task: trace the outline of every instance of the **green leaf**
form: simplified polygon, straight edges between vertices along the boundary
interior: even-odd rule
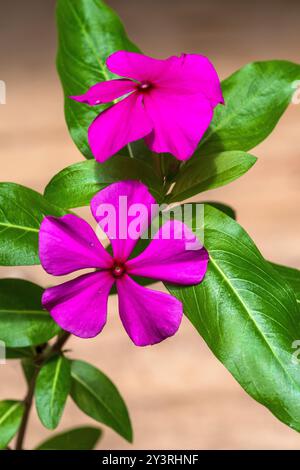
[[[22,359],[29,358],[33,357],[34,353],[34,351],[31,347],[15,348],[11,348],[7,347],[6,350],[6,359]],[[1,286],[1,282],[0,280],[0,284]],[[1,327],[0,329],[1,331]]]
[[[128,441],[132,443],[132,429],[130,420],[126,406],[122,398],[117,389],[107,376],[93,366],[83,361],[76,360],[72,361],[71,372],[72,377],[71,396],[74,401],[81,410],[89,416],[98,421],[105,424],[113,429]]]
[[[215,110],[213,121],[205,136],[200,143],[199,150],[196,154],[205,155],[230,150],[240,150],[247,151],[253,148],[261,142],[271,133],[290,102],[295,90],[294,82],[300,79],[300,65],[286,61],[276,61],[257,62],[251,63],[239,70],[222,82],[222,88],[225,100],[225,106],[218,106]]]
[[[58,0],[57,7],[58,47],[57,65],[65,96],[65,114],[68,127],[72,137],[79,150],[87,158],[93,158],[87,140],[87,131],[90,124],[104,107],[100,106],[91,107],[71,100],[69,96],[82,94],[90,87],[99,82],[108,80],[115,77],[108,70],[105,63],[108,56],[118,50],[138,51],[136,47],[129,40],[118,16],[101,0],[93,0],[89,1],[83,0]]]
[[[241,151],[227,151],[208,156],[203,155],[199,155],[183,166],[179,173],[176,177],[176,181],[171,193],[168,197],[168,202],[182,201],[188,198],[205,191],[223,186],[235,180],[244,174],[253,166],[257,159],[253,156]]]
[[[205,204],[207,204],[215,208],[224,213],[233,219],[236,220],[236,214],[235,210],[231,207],[227,205],[218,202],[210,201],[206,201],[202,203]]]
[[[204,281],[199,285],[182,288],[175,286],[168,286],[169,291],[183,302],[185,313],[216,356],[227,368],[247,392],[256,400],[267,407],[279,419],[300,432],[300,366],[293,356],[293,342],[300,337],[300,314],[295,297],[291,289],[280,277],[276,271],[265,261],[249,236],[234,220],[210,206],[205,206],[205,245],[208,250],[210,258],[208,269]]]
[[[40,264],[38,253],[38,234],[41,221],[47,215],[62,216],[65,212],[49,203],[42,195],[30,189],[20,185],[12,183],[0,183],[0,265],[5,266],[30,265]]]
[[[43,425],[49,429],[55,429],[58,425],[61,418],[70,389],[71,385],[71,370],[70,361],[62,355],[56,355],[43,365],[38,375],[35,390],[35,399],[37,412]]]
[[[96,193],[110,184],[122,180],[134,179],[143,181],[147,186],[157,201],[160,201],[162,194],[162,187],[149,166],[145,163],[125,156],[116,156],[102,164],[100,164],[94,160],[86,161],[71,165],[55,175],[45,189],[45,196],[51,203],[70,208],[82,207],[89,204],[91,199]]]
[[[0,449],[5,449],[6,447],[17,432],[21,423],[22,418],[24,410],[24,407],[22,403],[18,401],[9,400],[0,401]]]
[[[88,426],[72,429],[56,435],[45,441],[36,448],[36,450],[92,450],[96,445],[102,435],[102,431],[100,429],[93,427]]]
[[[272,263],[270,263],[273,267],[280,275],[292,288],[295,294],[298,303],[300,303],[300,272],[298,269],[284,266],[278,264]]]
[[[41,287],[28,281],[17,279],[0,279],[0,340],[4,341],[7,347],[14,348],[20,348],[43,343],[47,341],[60,332],[60,328],[52,319],[50,315],[41,305],[41,298],[43,291]]]

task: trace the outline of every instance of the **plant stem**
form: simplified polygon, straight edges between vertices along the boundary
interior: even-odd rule
[[[32,378],[28,387],[28,391],[24,400],[24,406],[25,408],[20,427],[17,438],[16,446],[16,450],[22,450],[26,431],[27,429],[28,421],[31,408],[34,394],[35,385],[38,373],[39,373],[39,368],[37,367],[34,372],[34,374]]]
[[[29,417],[33,401],[35,387],[38,374],[43,364],[54,354],[60,352],[62,348],[71,335],[67,332],[63,332],[52,346],[48,346],[42,353],[37,355],[34,361],[36,368],[29,384],[27,393],[23,402],[25,408],[21,423],[18,434],[16,444],[16,450],[22,450],[26,432],[27,430]]]

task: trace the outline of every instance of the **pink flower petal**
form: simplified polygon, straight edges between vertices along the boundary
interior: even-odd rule
[[[84,338],[88,338],[93,337],[100,333],[106,322],[108,296],[114,282],[114,278],[109,273],[104,271],[84,275],[60,285],[45,290],[42,299],[42,304],[50,313],[56,323],[63,329],[77,336]]]
[[[144,96],[145,110],[152,121],[154,127],[153,132],[146,137],[146,142],[152,151],[159,153],[170,153],[175,156],[178,160],[185,160],[190,158],[196,149],[203,135],[207,129],[213,117],[213,109],[209,101],[203,94],[185,95],[180,96],[175,93],[168,93],[166,90],[155,89]]]
[[[166,222],[158,232],[145,250],[137,257],[128,261],[126,264],[128,274],[146,277],[176,284],[189,285],[200,283],[204,277],[206,272],[209,258],[206,250],[201,245],[191,230],[184,224],[179,221],[175,221]]]
[[[96,194],[91,201],[91,210],[94,217],[102,229],[107,235],[111,242],[115,259],[121,262],[125,262],[128,258],[141,235],[149,225],[155,213],[152,213],[153,205],[157,203],[145,185],[138,181],[122,181],[110,185]]]
[[[70,96],[70,98],[74,100],[79,102],[88,104],[92,106],[111,102],[135,90],[136,90],[136,83],[129,80],[118,79],[116,80],[110,80],[105,82],[101,82],[96,84],[89,89],[86,93],[78,96]]]
[[[116,281],[119,298],[119,313],[124,327],[134,344],[138,346],[145,346],[158,343],[176,333],[182,320],[183,308],[180,301],[168,294],[156,291],[140,286],[128,276],[126,275]]]
[[[220,81],[216,71],[211,62],[204,56],[196,54],[184,54],[180,57],[173,57],[172,56],[168,73],[164,76],[162,76],[159,82],[159,87],[167,92],[182,95],[203,93],[210,102],[213,108],[221,103],[224,104]]]
[[[180,57],[172,56],[164,60],[155,59],[138,53],[123,51],[118,51],[110,56],[107,60],[107,66],[112,72],[124,77],[130,78],[141,82],[148,81],[153,83],[160,87],[181,95],[188,94],[202,93],[208,98],[214,108],[218,103],[224,103],[219,77],[213,65],[205,56],[197,54],[182,54]]]
[[[56,276],[68,274],[76,270],[88,268],[95,268],[104,269],[112,266],[112,258],[102,246],[91,227],[83,219],[71,214],[59,218],[53,217],[45,217],[42,222],[39,233],[39,255],[42,266],[48,273]]]
[[[106,65],[110,71],[120,76],[133,79],[141,82],[146,81],[151,81],[153,82],[159,80],[168,70],[170,65],[168,60],[170,59],[164,60],[155,59],[139,53],[123,51],[117,51],[107,58]]]
[[[133,93],[128,97],[119,102],[103,112],[95,119],[89,128],[88,133],[88,138],[91,149],[94,156],[99,162],[103,162],[112,156],[129,143],[140,139],[150,133],[153,127],[150,120],[145,112],[142,102],[142,97],[137,93]]]

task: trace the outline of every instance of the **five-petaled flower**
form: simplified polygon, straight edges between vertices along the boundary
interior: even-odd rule
[[[103,162],[112,156],[129,143],[144,138],[151,151],[158,153],[170,153],[180,160],[185,160],[191,157],[212,120],[214,108],[220,103],[224,103],[219,78],[213,66],[206,57],[195,54],[184,54],[179,57],[173,56],[165,60],[158,60],[138,53],[119,51],[110,56],[106,62],[108,70],[126,79],[115,79],[99,83],[93,86],[83,95],[70,97],[75,100],[92,106],[105,103],[109,103],[121,97],[126,97],[100,114],[89,127],[88,138],[93,155],[99,162]]]
[[[82,219],[75,215],[69,214],[62,217],[45,217],[42,222],[39,234],[39,254],[42,265],[48,273],[58,276],[68,274],[81,269],[94,268],[94,271],[62,284],[45,290],[42,300],[43,305],[51,314],[53,318],[63,329],[83,338],[93,337],[100,333],[106,323],[108,295],[115,283],[119,300],[119,313],[123,324],[129,336],[136,345],[143,346],[157,343],[177,332],[182,318],[183,310],[181,302],[171,295],[144,287],[136,283],[131,276],[140,276],[182,285],[191,285],[200,283],[206,272],[208,261],[208,252],[199,244],[197,249],[190,250],[186,248],[186,242],[197,241],[196,237],[186,225],[176,220],[168,221],[161,227],[143,252],[134,258],[130,257],[139,238],[129,236],[128,228],[134,216],[128,214],[127,229],[127,236],[111,238],[112,255],[103,247],[92,228]],[[107,233],[107,225],[98,210],[101,205],[110,204],[119,212],[120,197],[127,197],[128,207],[141,203],[148,209],[143,215],[139,225],[141,233],[150,225],[153,212],[150,207],[156,202],[145,186],[137,181],[125,181],[113,184],[98,192],[91,201],[91,211],[102,230]],[[161,236],[162,232],[171,234],[169,240]]]

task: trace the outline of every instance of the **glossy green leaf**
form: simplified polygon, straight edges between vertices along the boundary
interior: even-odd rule
[[[115,77],[108,70],[105,63],[108,56],[118,50],[127,50],[134,51],[138,49],[129,41],[119,18],[102,0],[58,0],[57,5],[58,47],[57,65],[65,96],[65,114],[68,128],[75,143],[83,155],[90,159],[92,155],[87,140],[87,129],[94,119],[104,107],[100,106],[91,107],[71,100],[69,96],[82,94],[90,87],[96,83],[110,79]]]
[[[298,303],[300,303],[300,272],[298,269],[284,266],[279,264],[271,263],[273,267],[280,275],[292,288],[295,294]]]
[[[0,449],[5,449],[11,440],[17,432],[21,423],[22,418],[24,410],[24,407],[22,403],[18,401],[9,400],[0,401]]]
[[[40,224],[45,215],[49,215],[60,216],[64,214],[63,210],[56,207],[51,204],[40,194],[30,189],[20,185],[12,183],[0,183],[0,265],[5,266],[28,265],[40,264],[38,253],[38,235]]]
[[[116,156],[102,164],[100,164],[94,160],[77,163],[70,166],[64,169],[56,175],[52,179],[45,189],[45,196],[51,203],[70,208],[74,208],[89,205],[91,199],[96,193],[110,184],[122,180],[134,179],[143,181],[147,186],[157,201],[160,201],[162,194],[162,186],[159,182],[158,178],[154,175],[150,166],[143,162],[124,156]]]
[[[71,372],[72,377],[71,396],[80,409],[89,416],[98,421],[105,424],[113,429],[128,441],[132,443],[132,429],[130,420],[126,406],[122,398],[117,389],[107,376],[93,366],[83,361],[76,360],[72,361]]]
[[[43,291],[41,287],[28,281],[17,279],[0,279],[0,340],[4,341],[7,347],[14,348],[19,348],[44,343],[60,332],[60,327],[53,321],[49,313],[41,306],[41,298]]]
[[[62,355],[56,355],[44,364],[39,373],[37,379],[35,391],[35,399],[37,412],[43,425],[49,429],[55,429],[58,425],[62,415],[70,389],[71,383],[71,372],[70,361]]]
[[[202,203],[205,204],[207,204],[215,208],[224,213],[233,219],[236,220],[236,214],[235,210],[231,207],[227,205],[218,202],[210,201],[206,201]]]
[[[182,201],[202,192],[223,186],[235,180],[244,174],[253,166],[257,159],[253,156],[241,151],[229,151],[207,156],[199,155],[183,166],[179,173],[176,177],[174,186],[171,193],[168,197],[168,202]]]
[[[239,70],[222,82],[222,88],[225,100],[225,106],[218,106],[215,110],[215,114],[211,126],[202,140],[197,154],[212,154],[228,150],[240,150],[247,151],[253,148],[261,142],[271,133],[290,102],[295,91],[295,82],[300,79],[300,65],[286,61],[275,61],[257,62],[251,63]]]
[[[89,426],[84,427],[75,428],[56,435],[50,438],[39,445],[35,450],[90,450],[94,449],[102,434],[101,430],[97,428]]]
[[[227,368],[247,392],[259,402],[269,408],[272,413],[289,426],[300,431],[300,364],[293,356],[293,342],[300,337],[300,313],[293,292],[266,260],[265,261],[248,235],[234,220],[211,206],[205,206],[205,244],[210,256],[209,266],[204,281],[199,285],[183,288],[168,285],[170,292],[183,302],[185,313],[216,356]]]

